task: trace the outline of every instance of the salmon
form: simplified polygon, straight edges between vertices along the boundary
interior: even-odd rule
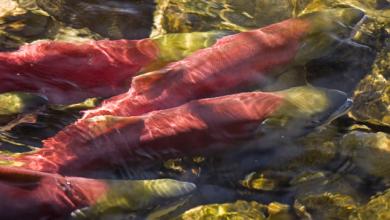
[[[297,58],[301,59],[309,54],[300,52],[300,41],[306,37],[329,31],[333,33],[332,17],[325,17],[321,14],[300,19],[291,19],[267,27],[222,38],[210,48],[199,50],[186,58],[160,70],[135,77],[128,92],[108,100],[102,107],[86,113],[85,117],[70,125],[53,137],[43,141],[43,148],[30,154],[21,155],[17,159],[24,167],[34,170],[84,176],[87,172],[131,162],[157,158],[186,155],[192,150],[200,152],[199,146],[204,146],[207,151],[217,144],[234,141],[223,134],[229,134],[233,137],[244,135],[240,133],[242,128],[248,128],[247,137],[256,126],[278,109],[288,95],[281,95],[277,93],[265,93],[257,92],[220,96],[260,82],[266,79],[265,74],[290,63]],[[348,11],[355,23],[362,14],[356,10],[342,9],[339,16],[345,16]],[[202,111],[202,116],[194,115],[191,111]],[[306,101],[316,103],[314,98],[309,96]],[[200,98],[218,96],[210,99]],[[304,97],[300,94],[292,97]],[[219,129],[209,130],[210,127]],[[238,114],[230,110],[234,109]]]
[[[56,41],[40,41],[22,46],[19,50],[11,52],[0,52],[0,92],[19,91],[34,92],[46,97],[50,103],[61,104],[66,104],[78,102],[90,97],[108,97],[122,93],[127,90],[132,77],[144,70],[156,68],[168,62],[179,59],[200,48],[206,47],[214,43],[216,39],[225,34],[216,31],[214,32],[199,32],[184,34],[170,34],[154,39],[130,40],[108,40],[92,41],[84,43],[75,43]]]
[[[345,93],[335,90],[322,89],[310,87],[297,87],[277,92],[249,92],[211,98],[195,100],[177,107],[150,112],[144,115],[124,117],[116,116],[97,116],[83,120],[82,122],[70,125],[53,137],[44,141],[41,149],[27,153],[22,153],[13,157],[2,158],[3,162],[8,160],[8,164],[39,171],[57,173],[74,176],[88,176],[121,167],[125,165],[141,165],[178,157],[196,155],[208,156],[219,152],[238,151],[247,143],[254,142],[256,146],[263,146],[269,142],[273,142],[290,137],[296,137],[345,113],[352,104]]]
[[[184,59],[169,65],[164,68],[135,77],[132,81],[129,91],[104,101],[101,107],[85,112],[83,119],[99,115],[128,116],[140,115],[154,110],[158,110],[176,106],[195,99],[229,94],[267,81],[267,74],[276,68],[281,68],[291,63],[299,48],[299,42],[308,30],[310,23],[297,19],[292,19],[253,31],[244,32],[219,39],[213,46],[198,51]]]
[[[199,50],[189,56],[162,69],[154,71],[135,77],[128,92],[114,97],[103,102],[102,106],[85,112],[83,119],[99,115],[130,116],[139,115],[156,110],[174,107],[195,99],[225,95],[266,85],[275,73],[283,71],[295,62],[303,62],[317,57],[324,53],[326,49],[332,49],[335,35],[339,34],[340,38],[351,30],[345,27],[354,26],[364,15],[360,10],[350,8],[346,9],[338,9],[306,15],[306,17],[286,20],[269,26],[254,30],[223,37],[216,42],[213,46]]]
[[[143,40],[120,40],[114,41],[104,40],[78,44],[65,42],[43,41],[23,46],[18,50],[13,52],[4,52],[0,53],[0,92],[15,91],[20,91],[35,92],[45,96],[53,103],[67,103],[76,102],[88,97],[105,96],[119,93],[124,91],[124,81],[135,75],[142,67],[151,63],[157,57],[158,49],[154,43],[148,39]]]
[[[2,200],[0,202],[0,219],[7,219],[19,220],[32,219],[68,219],[71,213],[77,209],[91,206],[95,209],[126,208],[130,211],[141,209],[149,205],[155,205],[169,199],[176,199],[189,194],[197,187],[194,184],[167,179],[155,180],[113,180],[93,179],[74,177],[68,177],[55,174],[49,174],[20,168],[0,166],[0,192]],[[130,207],[117,207],[126,201],[130,204],[137,204],[132,201],[142,200],[142,204],[134,205]]]
[[[219,97],[215,98],[195,100],[183,105],[173,108],[150,112],[144,115],[127,117],[109,116],[98,116],[86,119],[79,123],[68,126],[53,137],[44,141],[41,149],[32,152],[20,154],[14,158],[18,166],[32,170],[56,173],[57,172],[64,175],[79,175],[84,176],[94,172],[117,167],[127,163],[140,163],[162,159],[170,157],[200,153],[206,154],[218,149],[219,145],[223,146],[237,141],[250,139],[254,137],[256,129],[262,121],[272,114],[283,103],[283,96],[271,93],[251,92]]]

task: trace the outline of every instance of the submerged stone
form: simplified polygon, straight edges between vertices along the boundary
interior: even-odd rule
[[[367,204],[359,208],[357,213],[352,217],[349,219],[354,220],[385,220],[390,219],[390,190],[388,190],[384,192],[383,193],[373,197],[372,198]]]
[[[0,50],[10,50],[18,48],[22,44],[50,36],[56,32],[57,27],[55,22],[52,18],[45,14],[40,11],[30,11],[20,7],[16,4],[10,4],[5,3],[7,7],[1,7],[4,5],[0,5],[1,10],[0,13]]]
[[[93,40],[99,40],[104,38],[99,35],[99,34],[93,32],[87,28],[85,28],[77,29],[66,26],[60,26],[57,30],[56,34],[51,37],[50,39],[59,41],[74,42],[78,43],[79,42],[87,42]]]
[[[317,194],[309,195],[301,199],[299,199],[296,203],[301,205],[307,211],[307,216],[312,217],[308,219],[335,219],[344,220],[348,219],[357,210],[358,204],[349,196],[341,194],[333,193],[324,193],[322,194]]]
[[[352,160],[358,167],[362,169],[369,174],[376,176],[390,178],[390,135],[382,132],[373,133],[369,133],[357,131],[353,131],[342,138],[341,144],[344,154],[350,156]]]
[[[179,220],[191,220],[193,219],[204,220],[212,219],[219,220],[231,219],[240,220],[252,219],[257,220],[290,220],[295,219],[293,214],[291,213],[289,205],[284,204],[277,202],[272,202],[267,205],[261,204],[255,201],[251,201],[237,200],[236,202],[228,203],[214,204],[202,205],[191,209],[186,211],[174,219]]]
[[[309,13],[331,8],[353,7],[362,10],[371,15],[376,14],[375,10],[385,6],[374,0],[312,0],[278,0],[274,1],[266,0],[254,0],[256,1],[242,0],[234,1],[230,0],[216,1],[194,0],[190,1],[186,0],[157,0],[157,8],[154,15],[154,28],[152,32],[152,36],[161,35],[167,33],[189,32],[196,31],[223,30],[242,31],[256,28],[268,25],[289,18],[298,16]]]
[[[380,1],[376,0],[311,0],[310,2],[302,12],[302,13],[306,13],[321,10],[325,8],[345,7],[346,6],[357,8],[361,10],[363,10],[371,14],[373,13],[373,10],[381,8]]]
[[[390,46],[388,46],[379,53],[376,60],[372,70],[372,73],[362,80],[359,85],[355,91],[354,96],[355,101],[350,113],[350,114],[354,119],[376,125],[386,126],[390,126]]]
[[[234,203],[214,204],[204,205],[196,207],[185,212],[175,219],[178,220],[184,220],[197,219],[202,220],[213,219],[217,220],[230,219],[244,220],[245,219],[261,220],[265,220],[266,218],[265,214],[267,210],[267,206],[253,201],[251,202],[243,201],[239,200]]]
[[[305,5],[308,0],[296,0],[292,1],[286,0],[279,0],[275,1],[267,0],[257,0],[253,1],[243,0],[228,0],[220,1],[214,0],[210,1],[204,0],[157,0],[157,8],[154,15],[154,29],[152,33],[153,36],[160,35],[167,33],[172,33],[215,30],[225,30],[242,31],[257,28],[281,21],[295,16]]]
[[[287,167],[291,169],[302,167],[315,167],[322,166],[328,163],[336,156],[338,145],[338,131],[336,126],[332,125],[327,125],[299,139],[297,144],[303,152],[299,156],[295,158],[289,163]]]
[[[43,39],[49,39],[66,41],[79,42],[94,39],[101,39],[102,37],[86,28],[80,29],[76,29],[66,26],[60,22],[57,21],[39,8],[34,0],[20,0],[18,1],[6,0],[0,4],[0,50],[15,50],[24,44]]]
[[[264,172],[253,172],[247,175],[246,175],[244,179],[240,181],[241,185],[249,189],[255,190],[268,191],[272,191],[276,190],[281,187],[284,183],[288,182],[288,177],[286,174],[275,172],[270,171],[266,171]]]
[[[58,20],[74,28],[87,28],[100,35],[103,37],[113,39],[138,39],[148,37],[152,24],[152,15],[154,8],[154,4],[152,0],[142,1],[105,0],[104,0],[36,0],[38,6]]]

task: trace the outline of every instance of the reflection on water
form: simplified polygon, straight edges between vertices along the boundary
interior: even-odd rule
[[[0,4],[0,51],[0,60],[0,162],[0,218],[11,219],[113,219],[266,219],[270,220],[315,219],[389,219],[390,156],[389,107],[390,99],[389,66],[390,2],[383,0],[210,0],[131,0],[2,0]]]
[[[75,28],[80,28],[85,27],[99,34],[103,37],[113,39],[135,39],[144,38],[148,36],[151,30],[152,22],[152,15],[154,8],[154,4],[152,0],[133,1],[117,0],[85,0],[81,1],[77,0],[36,0],[37,5],[53,17],[62,22]]]

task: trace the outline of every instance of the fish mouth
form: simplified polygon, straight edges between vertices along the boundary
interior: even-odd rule
[[[328,89],[330,90],[326,90],[327,95],[330,101],[330,104],[327,110],[314,116],[312,121],[305,127],[305,129],[310,130],[311,130],[317,127],[331,123],[334,120],[341,116],[346,114],[350,109],[352,107],[353,101],[352,99],[348,98],[346,93],[342,92],[343,91]]]
[[[271,135],[275,137],[281,136],[286,137],[298,137],[304,135],[318,127],[327,124],[346,113],[352,107],[352,100],[348,98],[347,94],[341,91],[332,89],[320,88],[309,86],[300,86],[278,92],[277,93],[283,96],[285,101],[280,108],[276,111],[259,126],[259,131],[261,135]]]

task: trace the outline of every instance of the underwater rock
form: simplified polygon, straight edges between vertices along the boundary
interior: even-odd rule
[[[251,202],[243,201],[239,200],[234,203],[214,204],[204,205],[196,207],[185,212],[176,218],[176,220],[184,220],[197,219],[201,220],[206,219],[214,219],[218,220],[227,219],[246,219],[263,220],[267,219],[265,214],[267,210],[267,206],[253,201]]]
[[[342,220],[349,219],[350,216],[355,213],[357,208],[358,208],[358,204],[349,196],[335,193],[324,193],[320,194],[308,195],[303,198],[299,199],[295,202],[304,207],[304,208],[311,218],[307,219],[337,219]]]
[[[371,74],[362,80],[357,88],[354,93],[354,101],[355,101],[350,113],[350,116],[359,121],[365,122],[376,125],[386,126],[390,126],[390,54],[390,46],[386,46],[378,55],[372,70]]]
[[[295,1],[283,0],[256,0],[252,1],[244,0],[226,0],[222,1],[214,0],[209,1],[205,0],[194,0],[190,1],[184,0],[158,0],[156,10],[154,14],[154,28],[152,32],[152,36],[157,36],[169,33],[177,33],[199,31],[220,30],[243,31],[261,27],[290,18],[295,17],[304,7],[309,0],[299,0]]]
[[[376,59],[369,73],[359,84],[354,93],[354,97],[355,103],[349,115],[356,120],[359,121],[375,125],[386,126],[390,126],[390,66],[390,43],[389,39],[390,33],[390,11],[388,8],[383,10],[373,10],[368,19],[364,21],[361,27],[354,37],[354,41],[368,45],[377,51]],[[387,2],[387,7],[389,7],[390,3]]]
[[[153,0],[134,1],[114,0],[36,0],[36,2],[39,7],[58,20],[74,28],[87,28],[105,38],[114,39],[139,39],[148,37],[151,29],[153,20],[152,16],[154,9],[154,4]]]
[[[302,13],[309,13],[315,11],[317,11],[329,8],[344,7],[348,6],[351,7],[357,8],[361,10],[363,10],[371,15],[371,11],[377,9],[381,7],[378,0],[311,0],[306,6]]]
[[[104,38],[86,28],[77,29],[66,26],[60,26],[57,30],[55,34],[48,39],[50,39],[56,41],[79,43],[86,42],[94,40],[100,40]]]
[[[362,219],[367,220],[385,220],[390,219],[390,190],[386,190],[386,191],[373,197],[372,198],[367,204],[359,208],[357,213],[350,219],[352,220],[358,220]]]
[[[196,207],[186,211],[174,219],[176,220],[184,220],[197,219],[201,220],[212,219],[220,220],[227,219],[237,219],[242,220],[246,219],[265,220],[290,220],[295,219],[293,214],[290,212],[290,208],[288,205],[276,202],[269,203],[268,205],[264,205],[254,201],[237,200],[236,202],[228,203],[223,203],[203,205]]]
[[[47,104],[47,100],[44,98],[35,94],[30,93],[14,92],[4,93],[0,94],[0,123],[8,122],[14,118],[19,114],[25,113],[36,109],[46,104]]]
[[[370,195],[367,191],[372,190],[367,184],[364,179],[350,172],[347,167],[342,167],[337,170],[330,171],[325,168],[314,170],[316,169],[306,169],[302,166],[300,173],[296,171],[295,175],[289,182],[290,186],[289,190],[295,195],[295,198],[300,199],[305,198],[312,195],[333,194],[341,194],[349,197],[356,201],[360,201]],[[347,164],[343,164],[344,166]]]
[[[36,1],[37,0],[12,0],[18,3],[19,7],[20,7],[27,10],[40,10],[40,9],[37,4]]]
[[[294,158],[286,164],[284,166],[289,169],[296,169],[302,167],[319,167],[329,163],[336,155],[338,150],[339,133],[336,126],[332,125],[327,125],[299,139],[296,144],[302,151],[298,156]]]
[[[369,133],[357,131],[354,131],[344,136],[341,142],[341,146],[345,155],[350,156],[352,160],[358,167],[362,169],[369,174],[376,176],[390,178],[390,137],[388,134],[381,132],[373,133]]]
[[[275,190],[278,186],[279,184],[279,180],[278,182],[277,178],[273,178],[272,173],[269,177],[267,174],[261,173],[253,172],[247,175],[246,175],[244,179],[240,181],[241,185],[249,189],[265,191],[271,191]]]
[[[389,17],[388,12],[378,12],[379,9],[386,8],[386,3],[382,4],[376,0],[278,0],[274,1],[266,0],[256,0],[252,1],[244,0],[231,0],[217,1],[195,0],[191,1],[181,0],[157,0],[157,8],[154,15],[154,28],[152,32],[152,36],[162,35],[166,33],[176,33],[196,31],[219,30],[244,31],[265,26],[274,23],[279,22],[285,19],[301,16],[308,13],[317,12],[329,9],[351,7],[361,10],[368,14],[370,17],[379,16],[384,19]]]
[[[206,161],[206,158],[202,156],[197,156],[193,157],[184,157],[172,159],[167,160],[163,162],[163,166],[165,171],[166,171],[167,175],[172,176],[178,177],[182,176],[191,177],[196,177],[194,178],[201,176],[202,172],[202,165],[204,165]]]
[[[97,40],[102,38],[102,37],[86,28],[78,29],[68,27],[62,23],[57,21],[51,17],[45,12],[40,9],[35,3],[35,0],[21,0],[17,1],[9,0],[2,0],[6,2],[0,4],[0,51],[8,51],[17,49],[24,44],[33,42],[37,40],[47,39],[67,41],[70,42],[84,42],[90,40]]]
[[[241,185],[248,189],[254,190],[258,190],[264,192],[271,191],[278,192],[282,192],[285,190],[289,190],[289,187],[319,178],[326,176],[322,172],[314,173],[308,173],[302,174],[298,173],[299,171],[293,169],[289,170],[280,170],[277,168],[272,169],[274,167],[269,167],[273,170],[266,170],[259,172],[253,172],[245,176],[245,179],[240,181]]]
[[[313,188],[319,188],[329,175],[321,171],[324,167],[336,165],[337,167],[340,161],[337,156],[338,154],[340,134],[337,126],[332,124],[324,126],[320,126],[314,129],[308,129],[302,133],[307,135],[291,138],[288,136],[280,136],[277,141],[271,141],[275,144],[265,152],[262,148],[241,154],[234,152],[216,155],[218,161],[211,164],[206,163],[203,169],[213,172],[211,175],[214,179],[216,175],[222,179],[221,182],[231,181],[235,182],[239,181],[240,185],[252,190],[271,191],[279,191],[288,190],[289,186],[314,179],[319,179],[318,184],[314,184]],[[274,120],[274,123],[269,122],[263,123],[263,130],[266,133],[279,133],[287,123],[281,124]],[[276,119],[280,121],[285,121],[289,124],[295,125],[297,129],[302,126],[297,123],[292,123],[293,116]],[[270,130],[264,129],[266,123],[270,123],[280,127]],[[261,141],[260,145],[269,144]],[[309,98],[311,92],[306,91]],[[298,117],[299,113],[293,113]],[[304,171],[308,171],[308,173],[301,173]],[[306,120],[301,117],[301,121]],[[212,169],[207,167],[212,165]],[[288,132],[283,133],[288,134]]]
[[[31,11],[20,7],[14,3],[10,4],[8,0],[5,1],[5,8],[1,2],[0,9],[0,50],[12,50],[16,49],[27,42],[31,42],[43,38],[47,38],[53,35],[57,30],[58,26],[54,20],[46,14],[39,10],[35,11]]]
[[[103,180],[61,176],[57,174],[50,174],[38,172],[17,168],[0,166],[0,191],[3,199],[0,203],[0,218],[5,219],[65,219],[69,216],[71,212],[91,205],[90,212],[95,213],[117,209],[124,209],[128,211],[133,211],[158,205],[169,200],[174,201],[188,195],[193,192],[196,188],[195,184],[167,179],[153,180],[139,180],[135,181],[117,180]],[[80,211],[73,214],[76,215],[82,213]]]
[[[15,1],[11,0],[6,0],[2,1],[2,2],[0,6],[0,17],[2,17],[6,15],[12,11],[12,10],[16,9],[18,5],[17,4]]]

